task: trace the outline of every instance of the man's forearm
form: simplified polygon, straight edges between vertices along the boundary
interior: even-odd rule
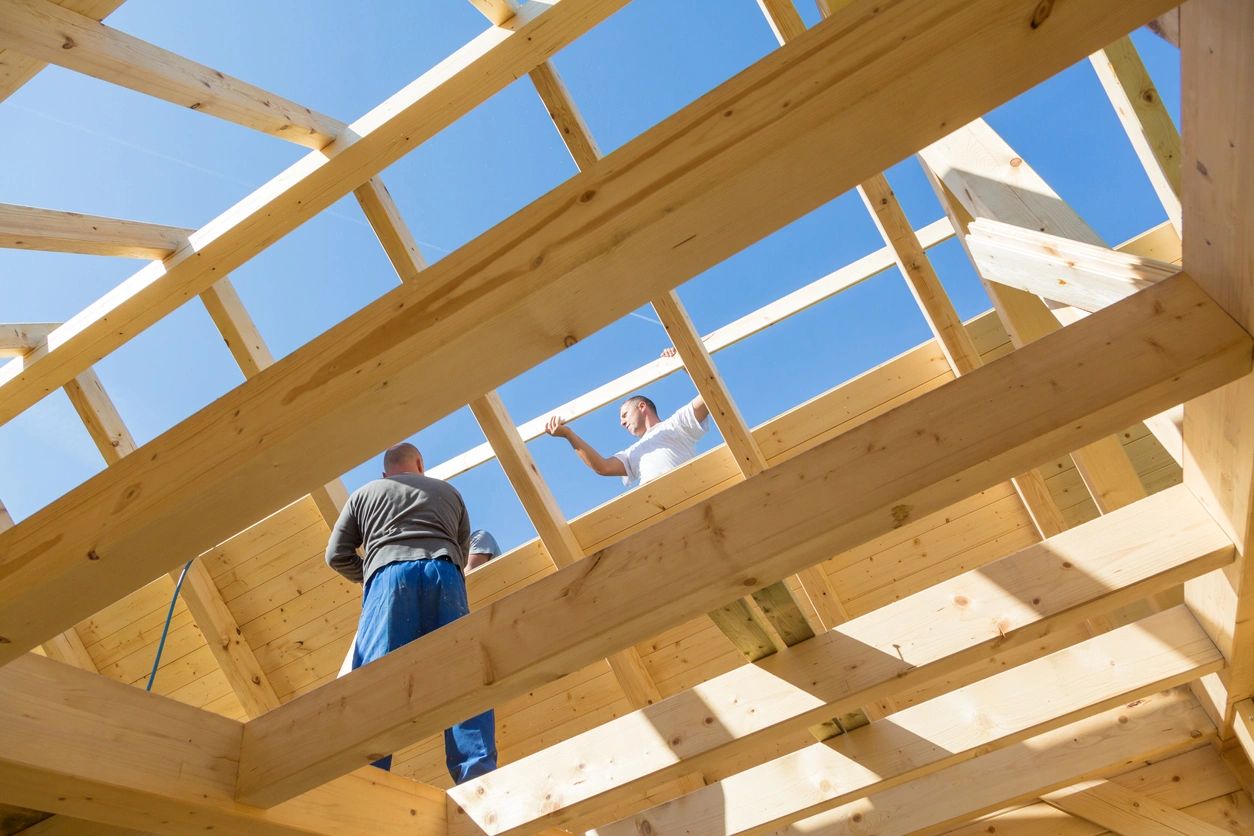
[[[568,442],[581,460],[591,469],[599,475],[605,475],[609,462],[572,430],[566,437]]]

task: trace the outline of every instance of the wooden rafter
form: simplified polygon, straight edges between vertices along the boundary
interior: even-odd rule
[[[22,357],[34,350],[44,343],[50,333],[59,327],[60,323],[2,323],[0,327],[0,358],[9,357]]]
[[[393,749],[524,690],[558,670],[572,670],[787,574],[899,526],[903,516],[929,513],[1050,457],[1103,436],[1191,390],[1205,391],[1250,369],[1251,340],[1246,333],[1218,312],[1183,274],[1072,325],[1064,337],[1041,340],[867,423],[629,538],[388,655],[370,666],[247,724],[239,796],[248,803],[272,803],[368,761],[370,752]],[[595,617],[599,628],[589,633],[556,630],[554,626]],[[411,672],[436,667],[445,672],[438,683],[417,681]],[[492,622],[517,624],[517,635],[505,638],[485,628]],[[344,709],[368,699],[374,709],[345,722]],[[960,419],[979,404],[986,414],[979,427]],[[1083,359],[1099,344],[1109,362],[1093,365]],[[655,556],[676,554],[682,542],[682,560],[658,561]],[[319,731],[324,724],[336,731],[335,739]]]
[[[5,204],[0,206],[0,247],[160,260],[187,243],[188,236],[194,230],[84,214]]]
[[[9,49],[0,49],[0,102],[7,98],[46,66],[43,62]],[[60,5],[79,13],[92,20],[101,21],[122,4],[122,0],[58,0]]]
[[[1228,836],[1229,831],[1209,824],[1158,801],[1103,779],[1094,779],[1042,795],[1043,800],[1060,809],[1103,826],[1115,833],[1175,833],[1196,836]]]

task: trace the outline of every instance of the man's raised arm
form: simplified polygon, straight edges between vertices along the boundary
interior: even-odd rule
[[[615,457],[604,457],[573,431],[560,416],[552,416],[547,423],[545,430],[547,434],[554,437],[565,438],[582,461],[598,475],[626,477],[626,469],[622,461]]]

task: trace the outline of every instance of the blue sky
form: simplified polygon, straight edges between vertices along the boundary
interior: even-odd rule
[[[51,66],[0,105],[0,201],[193,227],[212,219],[303,154],[304,148]],[[466,0],[392,2],[127,0],[108,24],[347,122],[357,118],[487,27]],[[777,45],[754,0],[637,0],[553,59],[605,154],[764,56]],[[576,170],[528,80],[522,79],[385,171],[384,179],[430,262],[441,258],[567,179]],[[927,327],[895,268],[714,357],[748,422],[758,424],[928,338]],[[1109,243],[1116,243],[1166,219],[1087,60],[991,113],[988,121]],[[234,273],[232,279],[276,356],[283,356],[395,286],[398,280],[351,196],[303,226]],[[838,198],[682,286],[679,294],[704,334],[883,245],[855,192]],[[138,442],[144,444],[244,380],[199,302],[188,304],[98,364],[96,369]],[[64,395],[58,392],[0,429],[0,498],[19,521],[102,469],[103,463]],[[515,421],[523,422],[655,357],[669,341],[646,307],[500,388]],[[143,266],[138,260],[0,250],[0,322],[63,321]],[[507,550],[535,535],[497,463],[492,462],[453,480],[467,498],[475,525],[490,528]],[[573,516],[620,494],[621,484],[587,472],[562,441],[541,437],[529,446],[567,514]],[[958,245],[951,241],[929,252],[961,315],[970,317],[989,306]],[[431,465],[482,442],[483,436],[464,408],[414,436]],[[1177,124],[1179,104],[1179,51],[1142,29],[1133,38]],[[888,176],[916,229],[942,215],[913,158],[892,167]],[[627,446],[614,403],[574,423],[576,430],[606,454]],[[696,394],[687,376],[676,374],[646,389],[665,413]],[[378,473],[373,459],[345,475],[350,490]],[[818,20],[812,0],[797,0],[808,25]],[[713,430],[700,449],[721,441]]]

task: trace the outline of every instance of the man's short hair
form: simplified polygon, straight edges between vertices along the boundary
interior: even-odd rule
[[[641,403],[648,407],[648,408],[654,415],[658,415],[657,409],[653,401],[647,397],[639,394],[636,394],[627,399],[626,404]]]
[[[384,473],[391,473],[400,468],[408,466],[410,462],[420,458],[420,452],[416,446],[408,442],[404,442],[393,446],[385,452],[383,460]]]

